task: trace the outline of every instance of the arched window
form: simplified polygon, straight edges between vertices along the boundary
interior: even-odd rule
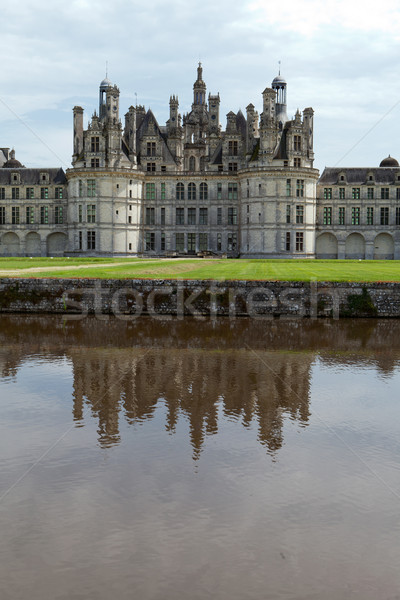
[[[188,188],[188,200],[195,200],[196,198],[196,185],[193,183],[189,183]]]
[[[192,155],[189,159],[189,171],[195,171],[195,157],[193,156]]]
[[[181,182],[180,182],[176,184],[176,199],[179,200],[184,200],[184,184]]]
[[[208,198],[208,187],[207,183],[204,183],[204,182],[200,184],[200,200],[207,200]]]

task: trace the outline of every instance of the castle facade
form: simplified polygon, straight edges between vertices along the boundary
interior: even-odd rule
[[[220,124],[220,94],[208,94],[200,63],[194,84],[191,110],[181,116],[178,97],[170,96],[168,121],[161,127],[152,112],[141,106],[130,107],[122,124],[119,112],[120,90],[106,78],[100,84],[98,109],[84,128],[84,110],[76,105],[73,110],[74,118],[72,167],[65,172],[60,169],[26,169],[7,148],[0,149],[0,255],[140,255],[147,256],[208,255],[278,258],[400,258],[400,168],[396,160],[389,157],[376,169],[325,169],[320,179],[318,170],[313,167],[314,159],[313,141],[314,113],[312,108],[306,108],[291,119],[287,117],[287,83],[279,74],[262,93],[262,111],[259,115],[252,103],[247,106],[245,115],[240,111],[227,113],[225,130]]]

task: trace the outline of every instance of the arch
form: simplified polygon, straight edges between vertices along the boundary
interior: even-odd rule
[[[195,171],[195,167],[196,163],[195,158],[194,156],[190,156],[189,161],[189,171]]]
[[[336,236],[329,232],[325,232],[318,236],[316,240],[316,254],[317,258],[326,259],[337,259],[338,255],[338,242]]]
[[[188,200],[195,200],[196,198],[196,184],[194,183],[189,183],[188,186]]]
[[[8,232],[3,235],[1,240],[1,244],[0,249],[2,256],[18,256],[20,253],[20,240],[18,236],[13,232]]]
[[[39,234],[35,232],[29,232],[25,238],[25,253],[29,256],[41,256],[41,240]]]
[[[346,238],[345,245],[345,259],[365,259],[365,240],[363,236],[358,233],[352,233]]]
[[[393,238],[390,234],[385,232],[386,233],[381,233],[376,236],[374,242],[374,253],[373,258],[383,260],[392,260],[394,257],[394,242]]]
[[[48,235],[47,240],[47,255],[52,256],[62,256],[66,248],[67,242],[67,238],[66,234],[59,232],[55,232]]]

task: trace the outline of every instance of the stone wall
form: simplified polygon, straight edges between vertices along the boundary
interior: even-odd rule
[[[176,316],[212,317],[223,316],[233,318],[247,315],[254,318],[283,317],[400,317],[400,283],[383,282],[362,284],[354,283],[239,281],[117,280],[77,279],[8,279],[0,279],[0,313],[11,313],[62,314],[69,318],[75,319],[90,314],[100,315],[113,314],[119,319],[127,320],[146,314],[156,318]]]

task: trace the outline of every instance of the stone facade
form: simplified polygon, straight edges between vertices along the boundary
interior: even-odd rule
[[[309,108],[289,119],[287,115],[287,83],[279,74],[262,93],[262,110],[260,116],[251,102],[246,109],[246,116],[240,111],[227,113],[225,130],[220,124],[220,94],[208,94],[200,63],[194,84],[192,110],[181,116],[177,96],[170,96],[169,117],[165,125],[159,125],[153,113],[142,106],[129,107],[122,124],[119,113],[120,90],[107,78],[100,83],[98,108],[84,128],[84,110],[79,106],[74,107],[72,167],[65,172],[57,169],[25,169],[6,148],[0,148],[0,255],[133,255],[158,256],[212,254],[225,256],[291,258],[400,258],[400,209],[396,205],[400,197],[400,167],[395,159],[386,159],[378,169],[325,169],[318,184],[318,171],[313,168],[313,109]]]

